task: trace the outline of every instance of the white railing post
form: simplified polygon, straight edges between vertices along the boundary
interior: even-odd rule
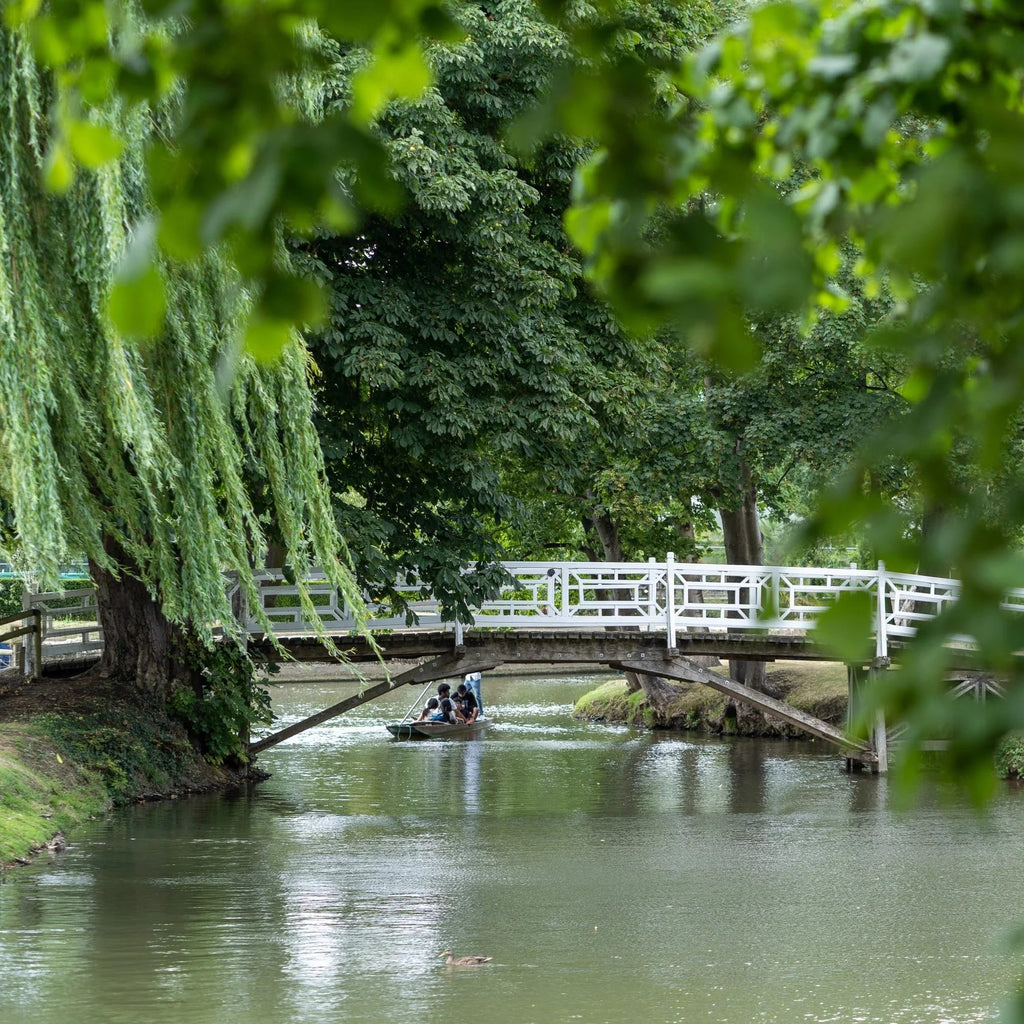
[[[22,647],[22,664],[24,677],[30,677],[37,673],[35,662],[35,651],[41,648],[41,643],[28,643],[23,636],[19,641]],[[22,610],[27,613],[32,610],[32,599],[33,593],[27,581],[23,577],[22,586]],[[41,615],[37,620],[37,627],[41,639],[42,621]],[[41,667],[37,670],[41,675]],[[37,640],[34,636],[33,641]]]
[[[885,606],[887,585],[886,580],[885,564],[881,559],[878,563],[876,605],[877,609],[876,632],[876,658],[887,658],[887,636]]]
[[[464,645],[463,626],[462,622],[457,620],[454,627],[455,631],[455,643],[456,647],[461,647]]]
[[[674,575],[675,571],[674,560],[674,552],[668,552],[666,558],[666,611],[667,645],[668,649],[672,650],[676,648],[675,624],[674,617],[675,610],[674,591]]]

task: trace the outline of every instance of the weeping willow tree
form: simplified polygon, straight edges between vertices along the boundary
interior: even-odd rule
[[[260,364],[244,353],[237,332],[248,301],[230,264],[216,251],[185,265],[158,266],[167,306],[155,330],[144,342],[119,336],[108,315],[127,253],[144,240],[147,221],[146,142],[158,124],[147,110],[90,112],[98,143],[115,136],[102,128],[113,121],[123,148],[118,159],[63,182],[53,166],[55,110],[61,99],[22,36],[4,30],[0,35],[0,499],[6,506],[3,545],[50,586],[69,555],[87,555],[97,587],[100,620],[107,639],[100,673],[162,696],[195,676],[182,642],[212,644],[215,623],[238,636],[223,573],[234,572],[252,607],[258,604],[253,572],[269,542],[279,544],[299,576],[313,564],[322,566],[351,602],[359,604],[336,531],[312,418],[309,357],[297,339],[271,364]]]

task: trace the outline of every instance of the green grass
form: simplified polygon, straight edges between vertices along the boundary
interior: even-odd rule
[[[42,714],[29,719],[0,723],[0,866],[7,866],[45,844],[56,832],[62,832],[119,804],[183,793],[227,788],[243,781],[243,774],[210,764],[189,742],[183,727],[154,706],[111,700],[100,710]]]
[[[18,722],[0,724],[0,865],[6,865],[44,844],[57,832],[65,832],[84,820],[102,813],[111,805],[111,798],[100,777],[95,773],[69,762],[38,724]]]

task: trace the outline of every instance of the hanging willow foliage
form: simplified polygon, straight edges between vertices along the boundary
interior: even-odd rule
[[[74,178],[64,193],[46,188],[56,94],[22,36],[0,31],[0,501],[8,505],[4,547],[37,572],[43,586],[56,584],[60,563],[82,553],[108,572],[135,572],[171,620],[208,639],[215,621],[232,622],[222,573],[236,572],[252,608],[259,607],[251,564],[262,559],[268,538],[280,542],[297,574],[320,565],[354,608],[361,606],[335,526],[312,418],[309,356],[296,339],[273,365],[259,364],[243,354],[237,330],[247,303],[236,274],[216,252],[188,265],[160,266],[168,307],[161,332],[143,344],[117,336],[107,317],[107,302],[126,251],[146,225],[147,197],[144,156],[153,121],[145,110],[92,112],[97,124],[113,122],[125,146],[120,159]],[[124,553],[126,566],[112,561],[113,544]]]

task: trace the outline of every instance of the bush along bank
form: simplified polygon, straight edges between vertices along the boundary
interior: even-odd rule
[[[700,684],[682,684],[676,687],[678,694],[659,715],[650,707],[642,691],[630,692],[624,679],[608,681],[580,698],[574,708],[574,716],[586,720],[623,723],[646,728],[699,732],[710,735],[758,736],[784,738],[806,738],[806,734],[786,723],[732,702],[726,695]],[[768,669],[768,682],[773,694],[798,709],[842,728],[846,721],[848,697],[845,666],[831,663],[781,662]],[[1005,739],[998,750],[995,761],[996,774],[1003,779],[1024,780],[1024,735],[1014,734]]]

